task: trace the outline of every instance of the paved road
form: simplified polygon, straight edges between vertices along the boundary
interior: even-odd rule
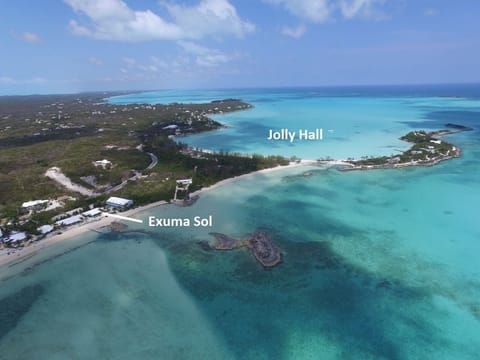
[[[121,189],[125,186],[127,185],[128,181],[134,181],[139,179],[142,175],[142,173],[137,171],[134,176],[128,179],[113,187],[106,190],[105,193],[110,193],[115,192]],[[149,170],[155,167],[158,163],[158,157],[152,153],[147,153],[150,157],[151,158],[151,162],[147,168],[144,170]]]
[[[151,159],[151,161],[150,165],[144,170],[149,170],[155,167],[158,163],[158,157],[152,153],[147,153],[150,157]]]

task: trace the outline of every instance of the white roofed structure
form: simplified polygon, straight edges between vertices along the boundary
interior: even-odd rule
[[[37,228],[37,230],[41,232],[41,234],[46,234],[52,232],[54,229],[55,228],[51,225],[50,225],[46,224],[48,225],[43,225]]]
[[[189,179],[182,179],[176,180],[176,186],[174,196],[174,201],[177,201],[177,197],[178,191],[183,191],[188,193],[188,189],[189,187],[192,183],[192,179],[191,178]]]
[[[83,216],[91,217],[95,217],[101,214],[102,212],[99,208],[95,208],[90,210],[89,210],[82,213]]]
[[[191,178],[189,179],[184,179],[176,180],[178,186],[179,185],[188,185],[192,184],[192,180]]]
[[[27,236],[25,232],[13,232],[15,233],[11,233],[9,237],[7,238],[6,242],[17,242],[26,240]]]
[[[21,207],[23,208],[21,209],[29,209],[41,207],[45,206],[48,204],[48,200],[34,200],[32,201],[28,201],[23,203]]]
[[[95,161],[94,160],[94,164],[95,166],[104,168],[112,166],[112,162],[106,159],[101,160]]]
[[[74,215],[76,216],[72,216],[65,219],[60,220],[54,223],[58,226],[69,226],[83,221],[83,220],[82,216],[78,215]]]
[[[129,199],[122,198],[118,197],[109,197],[111,198],[107,199],[106,204],[108,206],[116,208],[124,208],[129,207],[133,205],[133,200]]]

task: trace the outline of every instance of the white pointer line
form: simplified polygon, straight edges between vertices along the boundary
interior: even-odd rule
[[[119,215],[107,213],[104,212],[103,215],[116,218],[133,222],[139,223],[143,223],[143,220],[137,219],[132,218]]]

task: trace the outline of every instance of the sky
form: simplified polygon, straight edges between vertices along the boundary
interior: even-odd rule
[[[257,87],[469,83],[480,82],[480,1],[476,0],[174,0],[0,0],[0,94],[60,93],[90,91],[189,88],[234,88]]]

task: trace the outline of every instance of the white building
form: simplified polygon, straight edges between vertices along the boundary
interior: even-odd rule
[[[112,166],[112,162],[106,159],[101,160],[95,161],[94,160],[94,165],[97,167],[102,167],[103,169],[110,168]]]
[[[28,201],[23,203],[21,207],[22,211],[39,210],[47,206],[48,204],[48,200],[34,200],[32,201]]]
[[[74,216],[68,217],[68,218],[57,221],[54,223],[58,226],[69,226],[83,221],[83,220],[82,216],[78,215],[76,215]]]
[[[43,235],[47,234],[53,231],[54,229],[55,228],[51,225],[46,224],[48,225],[43,225],[37,228],[38,231]]]
[[[191,178],[189,179],[184,179],[176,180],[177,185],[180,186],[187,186],[192,184],[192,180]]]
[[[101,215],[102,211],[98,208],[93,208],[93,209],[83,212],[82,215],[88,217],[96,217],[100,215]]]
[[[5,242],[11,242],[13,243],[23,241],[27,239],[27,236],[25,232],[12,232]]]
[[[106,204],[108,206],[117,209],[124,209],[132,206],[134,202],[133,201],[133,200],[117,197],[109,197],[111,198],[107,199]]]
[[[192,184],[192,180],[191,178],[189,179],[182,179],[176,180],[176,186],[174,196],[174,201],[177,201],[177,197],[178,191],[188,192],[188,189],[191,184]]]

